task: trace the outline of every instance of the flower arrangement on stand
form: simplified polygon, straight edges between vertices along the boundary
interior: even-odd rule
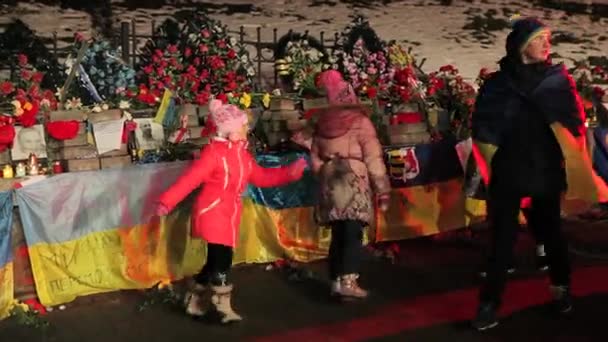
[[[85,105],[104,103],[113,108],[126,106],[127,90],[135,88],[135,70],[124,62],[119,56],[121,55],[120,49],[113,48],[108,41],[96,39],[92,39],[87,42],[88,46],[77,66],[76,75],[78,79],[74,86],[81,88],[74,94],[84,98]],[[66,60],[67,74],[69,74],[77,61],[75,60],[79,50],[81,49],[85,41],[81,34],[76,34],[72,52]],[[70,87],[68,94],[74,91],[74,87]]]
[[[279,40],[275,54],[278,58],[275,62],[275,67],[279,75],[286,83],[290,85],[291,90],[297,92],[298,96],[313,97],[320,96],[316,83],[316,76],[321,72],[329,67],[327,55],[321,43],[314,38],[290,32]]]
[[[41,89],[41,84],[44,78],[44,74],[32,68],[28,63],[28,58],[24,55],[18,55],[17,72],[18,77],[16,81],[6,80],[0,82],[0,107],[6,108],[8,111],[12,111],[12,115],[15,121],[25,127],[30,127],[37,123],[40,110],[52,110],[57,108],[57,101],[54,94],[51,90],[47,90]]]
[[[186,24],[182,40],[183,59],[182,63],[184,72],[178,81],[178,85],[182,89],[180,96],[184,101],[204,105],[209,101],[211,95],[252,92],[255,70],[244,47],[240,45],[236,39],[228,35],[226,27],[219,22],[201,13],[197,13]]]
[[[430,73],[428,77],[426,94],[429,104],[437,109],[437,127],[439,131],[447,132],[451,132],[459,141],[470,137],[470,130],[471,116],[476,97],[476,91],[472,84],[465,81],[454,66],[450,65],[446,65],[441,67],[438,71]]]
[[[579,61],[571,71],[572,76],[576,84],[579,93],[581,97],[586,114],[587,121],[594,123],[600,119],[604,121],[608,118],[598,118],[598,107],[603,106],[603,102],[606,102],[605,98],[606,94],[606,87],[608,84],[608,71],[601,66],[597,65],[593,66],[586,61]]]
[[[333,52],[331,60],[332,64],[332,68],[341,71],[347,81],[351,83],[358,95],[369,98],[373,98],[377,95],[387,91],[393,75],[393,71],[390,66],[385,42],[380,39],[364,17],[359,16],[351,23],[350,23],[341,35]]]

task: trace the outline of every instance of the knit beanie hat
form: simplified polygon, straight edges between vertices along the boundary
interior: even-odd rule
[[[520,17],[511,18],[512,26],[512,30],[507,37],[506,44],[506,51],[508,56],[519,56],[520,54],[534,38],[551,30],[537,18],[533,17],[520,18]]]
[[[230,133],[237,132],[248,122],[248,118],[247,114],[236,106],[231,104],[225,104],[220,100],[214,99],[210,101],[209,106],[210,115],[213,122],[217,128],[217,133],[221,135],[229,135]]]
[[[320,74],[318,82],[320,87],[325,89],[329,105],[343,105],[356,104],[358,103],[358,99],[351,85],[343,79],[341,73],[336,70],[327,70]]]

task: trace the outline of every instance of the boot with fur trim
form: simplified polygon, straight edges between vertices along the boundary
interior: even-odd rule
[[[213,295],[211,299],[216,311],[220,314],[221,318],[221,323],[224,324],[241,321],[242,317],[233,311],[231,304],[231,294],[233,289],[233,285],[226,285],[222,286],[212,286]]]
[[[184,305],[186,309],[186,313],[191,316],[200,317],[204,315],[208,309],[210,301],[211,292],[209,288],[199,283],[193,285],[189,291],[185,293],[184,301]]]
[[[359,286],[357,280],[360,276],[357,274],[348,274],[340,277],[340,281],[338,286],[334,287],[332,285],[332,293],[345,299],[352,298],[360,299],[364,299],[368,297],[368,292]]]

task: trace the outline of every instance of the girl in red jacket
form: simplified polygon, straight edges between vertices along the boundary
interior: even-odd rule
[[[247,150],[248,115],[234,105],[224,104],[218,100],[212,100],[209,106],[211,118],[217,127],[217,136],[202,150],[200,158],[160,197],[157,213],[162,217],[168,213],[190,193],[203,184],[204,185],[193,206],[192,218],[193,236],[207,240],[207,260],[201,272],[195,276],[195,286],[186,296],[186,312],[190,315],[202,317],[211,301],[216,311],[221,315],[221,323],[240,321],[241,317],[233,311],[230,300],[233,287],[226,278],[232,263],[233,251],[238,240],[242,206],[241,197],[248,182],[258,187],[274,187],[283,185],[300,179],[307,164],[303,158],[288,166],[277,168],[261,168]]]

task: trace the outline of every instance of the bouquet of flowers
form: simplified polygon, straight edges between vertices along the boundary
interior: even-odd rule
[[[606,94],[606,90],[600,86],[603,85],[608,84],[608,72],[600,65],[592,66],[586,61],[576,62],[575,67],[571,71],[572,76],[575,81],[578,91],[581,97],[587,118],[591,120],[595,120],[597,107],[601,105]]]
[[[450,65],[440,67],[439,71],[429,74],[426,92],[427,99],[430,104],[442,109],[448,115],[451,132],[459,139],[464,139],[470,137],[470,124],[471,116],[476,97],[476,90],[471,84],[465,81],[454,66]]]
[[[244,47],[240,45],[234,37],[228,36],[226,27],[219,22],[197,12],[194,17],[186,23],[183,40],[183,73],[180,78],[179,85],[182,90],[179,95],[185,102],[194,102],[202,105],[207,103],[212,95],[250,92],[253,84],[252,80],[255,75],[255,70]]]
[[[388,91],[394,70],[390,66],[386,44],[380,39],[364,17],[360,16],[349,24],[341,35],[333,52],[331,60],[332,68],[341,71],[347,81],[351,82],[356,92],[360,95],[370,98],[374,98]]]
[[[385,51],[371,52],[366,48],[362,39],[359,39],[355,44],[351,54],[341,51],[335,51],[334,55],[341,64],[337,65],[337,69],[345,75],[345,79],[350,82],[357,93],[362,96],[373,98],[378,94],[384,93],[389,89],[394,70],[389,67],[389,63]]]
[[[44,74],[34,69],[29,65],[27,56],[21,54],[16,58],[18,59],[17,68],[17,81],[12,81],[8,80],[0,81],[0,105],[5,108],[12,108],[12,114],[15,120],[25,127],[33,126],[37,121],[37,115],[41,109],[46,110],[52,110],[57,108],[57,101],[53,92],[49,90],[43,90],[40,85],[44,78]]]
[[[109,42],[102,40],[96,40],[94,39],[89,42],[89,46],[80,62],[76,71],[80,86],[86,90],[87,95],[87,102],[102,103],[108,103],[114,106],[118,106],[120,102],[126,98],[127,89],[135,87],[135,70],[125,63],[120,57],[120,50],[112,47]],[[66,61],[67,69],[67,73],[70,73],[75,61],[75,57],[82,46],[84,40],[81,35],[76,34],[72,53]]]
[[[325,69],[329,69],[329,64],[325,63],[327,59],[322,47],[321,43],[310,37],[303,37],[297,34],[291,33],[279,41],[278,45],[282,47],[284,42],[284,47],[277,55],[281,57],[275,61],[275,66],[280,76],[289,77],[293,90],[297,91],[299,96],[306,95],[319,95],[315,81],[318,74]]]

